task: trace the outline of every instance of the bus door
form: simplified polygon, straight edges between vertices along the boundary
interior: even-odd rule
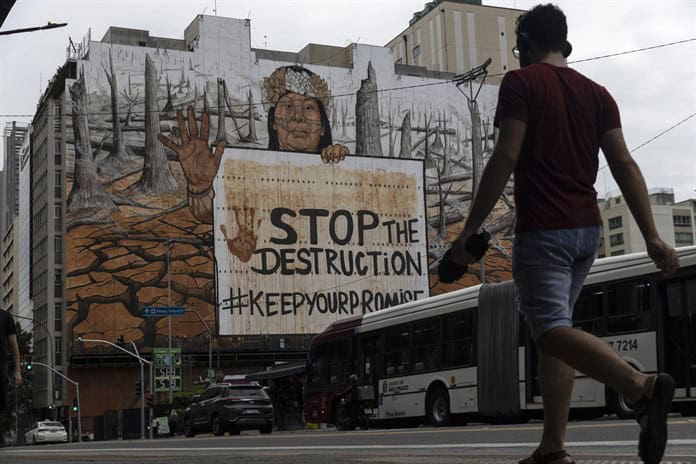
[[[675,397],[685,397],[696,398],[696,337],[692,334],[696,334],[696,276],[677,281],[669,281],[665,283],[666,291],[666,309],[663,313],[665,319],[663,342],[664,349],[665,371],[674,377],[677,389]]]
[[[379,336],[373,335],[361,338],[360,347],[359,366],[360,380],[363,385],[369,385],[373,386],[375,398],[377,398],[378,390],[378,377],[377,373],[379,346]]]

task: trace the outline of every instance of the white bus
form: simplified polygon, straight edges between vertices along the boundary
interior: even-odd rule
[[[540,416],[542,404],[536,373],[536,349],[516,308],[514,284],[510,282],[481,285],[413,302],[333,323],[313,340],[309,351],[304,389],[304,413],[307,422],[333,423],[337,396],[346,389],[349,374],[357,374],[360,384],[375,388],[374,419],[386,422],[427,422],[437,426],[448,425],[453,417],[491,421],[522,420]],[[682,267],[677,273],[667,276],[658,271],[646,253],[598,259],[593,266],[574,310],[574,325],[603,338],[635,368],[647,373],[662,371],[670,373],[677,383],[673,409],[687,415],[696,414],[696,246],[678,249]],[[632,413],[624,398],[578,372],[572,396],[572,415],[588,417],[614,413],[623,418],[630,417]]]

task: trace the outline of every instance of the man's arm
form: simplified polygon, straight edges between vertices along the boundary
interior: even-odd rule
[[[464,228],[460,235],[452,245],[452,253],[453,261],[460,265],[465,265],[475,261],[466,251],[464,245],[467,238],[477,232],[503,192],[508,180],[518,161],[527,126],[525,122],[515,119],[506,119],[501,121],[498,140],[492,155],[483,172],[475,198]]]
[[[9,345],[12,355],[14,363],[14,369],[13,376],[15,385],[21,385],[22,381],[20,362],[20,355],[19,348],[16,335],[12,334],[7,337]]]
[[[601,147],[605,155],[612,174],[618,185],[625,199],[646,243],[648,253],[658,267],[666,273],[675,272],[679,266],[678,256],[673,248],[667,244],[660,238],[654,223],[649,200],[646,184],[642,173],[627,149],[621,128],[615,128],[604,133],[601,138]]]

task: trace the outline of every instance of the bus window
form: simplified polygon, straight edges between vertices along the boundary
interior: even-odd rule
[[[410,341],[410,327],[408,323],[388,329],[386,333],[386,338],[384,360],[384,376],[390,376],[402,375],[408,372]]]
[[[351,367],[350,344],[349,340],[341,340],[330,343],[328,346],[329,355],[328,370],[328,376],[329,384],[341,384],[346,383],[350,374]]]
[[[613,284],[609,289],[607,328],[609,334],[618,334],[645,331],[650,330],[651,326],[650,295],[650,284],[646,281],[630,281]]]
[[[600,336],[604,335],[601,325],[604,312],[604,297],[605,293],[603,288],[599,287],[588,287],[582,291],[575,305],[573,312],[573,317],[574,327],[580,328],[584,331]]]
[[[686,305],[687,311],[687,315],[689,322],[689,327],[693,327],[696,328],[696,279],[690,279],[685,282],[686,288],[686,295],[687,300]],[[693,345],[696,347],[696,344]]]
[[[454,314],[448,315],[445,319],[443,352],[442,359],[444,368],[450,367],[470,365],[474,364],[474,349],[473,338],[474,320],[472,311],[467,310]]]
[[[433,318],[414,323],[413,328],[413,371],[415,372],[435,370],[439,367],[437,362],[439,354],[437,349],[439,338],[439,319]]]

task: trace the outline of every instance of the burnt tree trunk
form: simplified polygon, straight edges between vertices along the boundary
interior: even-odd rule
[[[392,108],[392,100],[390,95],[389,101],[388,112],[389,141],[388,157],[394,157],[394,148],[396,140],[394,133],[394,122],[396,117],[393,113]]]
[[[331,106],[331,127],[333,128],[337,127],[338,120],[337,119],[337,102],[333,102]]]
[[[97,209],[109,211],[115,209],[115,205],[99,180],[93,158],[89,132],[87,113],[88,109],[86,105],[87,96],[84,77],[83,73],[76,82],[69,89],[72,101],[72,121],[74,136],[75,158],[75,173],[73,186],[67,199],[67,208],[68,212],[84,209]]]
[[[376,77],[374,69],[370,61],[368,67],[368,78],[361,81],[361,86],[356,95],[356,154],[364,154],[374,156],[383,156],[380,133],[380,121]]]
[[[155,195],[167,193],[177,189],[178,185],[170,169],[165,153],[163,145],[158,141],[157,136],[160,131],[159,111],[157,103],[159,81],[156,68],[150,56],[146,54],[145,73],[145,148],[143,170],[140,179],[131,186],[132,190]]]
[[[342,108],[341,115],[342,119],[341,124],[342,128],[341,137],[343,140],[347,140],[348,137],[346,129],[347,125],[348,114],[348,110],[347,106],[345,102],[342,102]]]
[[[258,138],[256,132],[254,113],[253,97],[251,89],[248,92],[248,124],[249,128],[248,133],[247,140],[251,142],[257,142]]]
[[[110,68],[108,72],[104,67],[104,71],[110,86],[111,97],[112,127],[112,145],[109,155],[101,162],[97,168],[99,174],[109,177],[115,177],[120,175],[129,169],[132,159],[131,154],[128,149],[123,140],[119,112],[119,99],[117,77],[114,71],[112,53],[110,49],[109,56]],[[126,122],[130,119],[130,109],[133,105],[129,105],[129,113]]]
[[[217,111],[218,109],[217,117],[217,133],[215,141],[215,144],[223,140],[227,145],[226,131],[225,124],[225,104],[226,106],[225,98],[225,94],[226,88],[223,84],[223,80],[220,78],[218,78],[217,93]]]
[[[173,112],[174,110],[173,102],[172,101],[171,84],[167,75],[166,79],[167,97],[167,101],[162,111],[165,112]]]
[[[475,100],[469,100],[468,105],[470,111],[472,126],[472,135],[471,139],[472,145],[472,174],[473,178],[472,187],[472,196],[475,197],[479,187],[480,180],[483,170],[483,159],[480,122],[480,116],[477,101]]]
[[[472,198],[476,198],[483,170],[483,150],[481,136],[481,122],[477,99],[468,99],[468,106],[470,111],[472,126],[472,176],[473,180],[472,185]],[[479,277],[481,282],[485,284],[485,267],[483,258],[479,263]],[[473,205],[473,200],[470,205],[470,209]]]
[[[400,158],[410,159],[411,157],[412,146],[411,135],[411,112],[407,111],[402,122],[401,131]]]
[[[206,114],[210,115],[210,109],[208,101],[207,90],[207,83],[204,88],[203,97],[203,110]]]

